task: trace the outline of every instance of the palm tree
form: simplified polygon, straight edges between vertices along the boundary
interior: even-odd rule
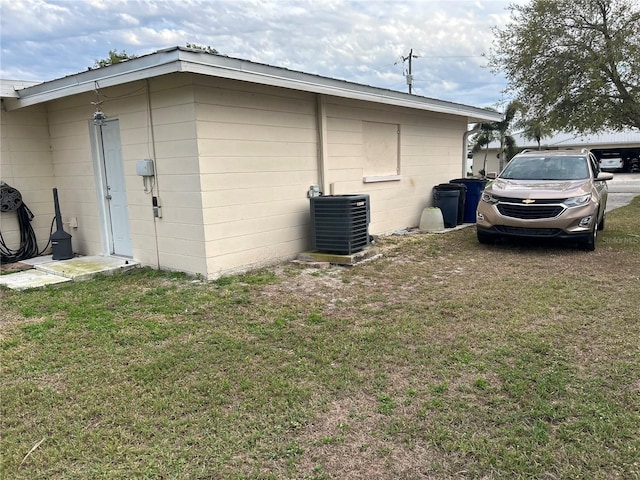
[[[475,136],[472,151],[474,154],[485,148],[485,153],[483,167],[484,174],[486,174],[487,155],[490,142],[496,141],[500,143],[498,154],[500,161],[500,170],[504,169],[504,164],[516,154],[517,146],[515,140],[511,135],[510,131],[512,122],[521,108],[520,103],[513,101],[508,104],[502,121],[491,123],[484,123],[480,125],[480,132]]]
[[[536,119],[530,119],[521,123],[524,128],[522,132],[523,136],[528,140],[535,140],[538,146],[538,150],[541,150],[541,139],[545,137],[551,136],[553,134],[553,130],[546,126],[542,120]]]
[[[480,173],[483,177],[486,173],[487,163],[488,148],[490,143],[495,140],[494,129],[493,124],[487,123],[482,123],[480,126],[480,130],[474,138],[472,149],[472,153],[478,153],[484,148],[485,152],[484,154],[483,167]]]
[[[500,163],[499,165],[500,171],[504,168],[504,164],[510,160],[516,153],[517,146],[515,140],[511,135],[511,124],[517,115],[522,109],[520,102],[512,101],[506,107],[503,121],[495,123],[497,136],[500,142],[500,146],[498,154],[500,159]]]

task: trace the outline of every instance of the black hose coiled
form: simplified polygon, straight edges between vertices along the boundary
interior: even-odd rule
[[[31,225],[31,221],[34,217],[34,215],[23,201],[20,192],[1,181],[0,190],[0,210],[3,214],[15,210],[18,218],[20,237],[20,246],[15,250],[8,247],[0,230],[0,264],[14,263],[25,259],[29,259],[38,256],[48,248],[50,240],[43,250],[39,251],[35,234]],[[53,229],[53,219],[51,226]]]

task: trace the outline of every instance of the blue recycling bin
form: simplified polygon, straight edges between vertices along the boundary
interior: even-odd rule
[[[441,190],[435,187],[433,192],[434,202],[434,206],[440,208],[443,218],[444,226],[447,228],[452,228],[457,225],[458,207],[458,202],[460,191],[458,190]]]
[[[449,183],[458,183],[466,186],[466,191],[464,211],[464,223],[476,223],[476,210],[487,182],[487,179],[467,178],[452,179]]]

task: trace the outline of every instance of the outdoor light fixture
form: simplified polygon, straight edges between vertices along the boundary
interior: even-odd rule
[[[98,126],[102,126],[105,122],[107,117],[106,116],[101,110],[97,110],[94,114],[93,117],[93,121],[94,125]]]
[[[96,100],[91,103],[96,109],[93,115],[93,121],[94,125],[99,126],[104,126],[107,116],[102,112],[101,107],[103,101],[100,100],[100,93],[98,88],[97,81],[94,91],[96,95]]]

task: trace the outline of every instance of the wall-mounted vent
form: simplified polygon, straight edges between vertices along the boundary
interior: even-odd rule
[[[368,229],[370,217],[369,195],[365,194],[352,195],[319,196],[310,198],[310,202],[312,237],[312,248],[320,252],[339,254],[351,254],[360,251],[370,244]]]

